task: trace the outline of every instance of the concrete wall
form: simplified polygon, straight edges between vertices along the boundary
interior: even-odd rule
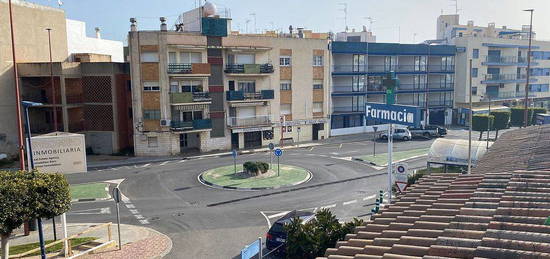
[[[52,47],[53,61],[63,61],[67,59],[67,41],[66,32],[65,15],[63,10],[34,4],[23,1],[12,0],[16,53],[17,62],[44,62],[49,61],[48,36],[46,28],[51,28]],[[13,155],[17,150],[18,143],[17,136],[17,130],[15,112],[15,98],[11,42],[9,17],[8,0],[0,0],[0,113],[0,117],[4,123],[0,123],[0,153],[8,152]]]
[[[67,35],[67,41],[68,53],[69,55],[77,53],[89,53],[111,55],[111,62],[124,62],[123,51],[123,43],[119,41],[108,40],[94,37],[88,37],[86,34],[86,24],[85,22],[67,19],[66,21]]]

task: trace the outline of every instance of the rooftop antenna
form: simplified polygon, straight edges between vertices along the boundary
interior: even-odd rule
[[[449,1],[454,2],[455,12],[455,14],[459,14],[459,11],[462,10],[458,8],[458,0],[451,0]]]
[[[245,21],[245,33],[248,34],[249,33],[248,26],[251,21],[252,20],[248,19]]]
[[[343,11],[344,15],[345,28],[345,32],[349,31],[348,30],[347,19],[347,8],[348,4],[346,3],[341,3],[337,4],[343,6],[343,8],[337,10],[342,11]]]
[[[369,24],[369,31],[372,32],[372,28],[373,28],[372,26],[373,24],[376,20],[373,18],[369,16],[370,17],[364,17],[364,19],[368,20]]]
[[[256,13],[250,13],[250,16],[253,16],[254,22],[254,33],[257,33],[256,20]]]
[[[416,32],[414,33],[413,34],[413,43],[417,42],[416,41],[417,32],[416,34]]]

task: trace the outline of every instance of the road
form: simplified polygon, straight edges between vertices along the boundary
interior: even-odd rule
[[[305,168],[312,172],[313,178],[307,183],[292,187],[260,191],[241,191],[217,189],[202,185],[196,178],[203,171],[232,163],[232,157],[216,157],[153,163],[94,171],[82,174],[73,174],[68,176],[69,182],[73,184],[103,181],[112,181],[111,188],[119,184],[122,192],[126,198],[121,205],[121,219],[124,223],[148,226],[168,235],[175,245],[167,258],[230,258],[238,256],[241,249],[260,236],[264,237],[269,225],[288,210],[303,209],[314,211],[324,207],[333,211],[340,220],[349,220],[355,217],[364,217],[369,213],[379,191],[387,188],[386,169],[375,168],[362,162],[349,159],[353,156],[372,154],[372,139],[359,136],[340,138],[347,143],[334,142],[319,146],[286,150],[280,162]],[[68,216],[69,222],[102,222],[115,221],[115,209],[113,201],[75,202]],[[394,151],[410,150],[429,147],[434,140],[417,140],[406,142],[394,141]],[[240,163],[250,160],[259,160],[270,161],[267,152],[239,156],[236,162]],[[426,166],[425,156],[408,161],[410,168],[420,168]],[[467,130],[451,130],[446,138],[467,138]],[[377,142],[377,153],[386,153],[387,143]]]

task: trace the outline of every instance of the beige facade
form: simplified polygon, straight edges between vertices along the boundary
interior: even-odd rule
[[[13,0],[12,2],[16,52],[16,58],[18,63],[23,62],[49,62],[48,35],[46,28],[51,28],[52,52],[53,60],[57,62],[64,61],[67,57],[67,41],[65,15],[63,10],[34,4],[23,1]],[[0,123],[0,153],[15,153],[18,145],[17,135],[14,81],[10,29],[8,0],[0,0],[0,112],[0,116],[4,123]]]
[[[135,128],[134,137],[136,155],[173,155],[190,151],[201,152],[265,146],[271,143],[309,141],[328,137],[329,91],[328,40],[316,38],[278,37],[271,35],[229,35],[225,37],[211,37],[192,32],[158,31],[137,31],[129,32],[129,43]]]

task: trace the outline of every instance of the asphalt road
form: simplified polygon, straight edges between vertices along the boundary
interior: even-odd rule
[[[121,219],[123,223],[149,226],[167,235],[172,239],[174,246],[167,258],[236,258],[243,247],[261,236],[264,237],[269,225],[287,211],[298,209],[315,211],[323,207],[332,210],[340,220],[349,220],[355,217],[365,217],[370,212],[378,192],[387,188],[386,169],[376,168],[359,161],[350,160],[352,156],[372,154],[373,143],[369,136],[345,136],[319,146],[288,150],[284,152],[281,163],[299,166],[310,170],[314,176],[309,182],[297,186],[272,190],[256,191],[240,191],[217,189],[202,185],[196,178],[203,171],[232,163],[232,157],[218,157],[188,160],[179,160],[121,167],[67,176],[71,184],[112,180],[111,188],[120,183],[120,188],[126,199],[120,203]],[[68,215],[69,222],[116,222],[114,201],[76,202]],[[394,152],[429,147],[434,140],[416,140],[407,142],[394,141]],[[241,163],[248,160],[260,160],[269,161],[269,156],[266,152],[239,156],[236,162]],[[425,167],[426,161],[423,157],[408,161],[410,169]],[[452,130],[446,138],[467,138],[467,130]],[[386,153],[387,143],[378,142],[376,146],[377,153]]]

